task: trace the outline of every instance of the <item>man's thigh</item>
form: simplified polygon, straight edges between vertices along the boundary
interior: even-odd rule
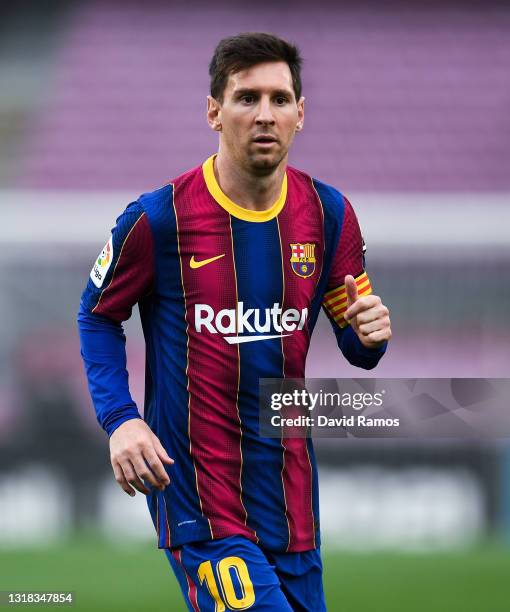
[[[319,549],[296,553],[266,553],[269,560],[274,567],[280,581],[281,589],[294,612],[325,612],[326,608],[322,577],[322,563]]]
[[[282,591],[279,578],[275,571],[275,565],[270,563],[260,548],[252,542],[239,535],[214,541],[189,544],[172,551],[165,551],[178,580],[189,610],[205,612],[221,612],[225,610],[249,610],[292,612],[293,608]]]

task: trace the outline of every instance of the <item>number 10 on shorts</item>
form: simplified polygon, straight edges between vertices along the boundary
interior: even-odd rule
[[[227,608],[231,610],[244,610],[249,608],[255,603],[255,596],[253,584],[250,577],[247,565],[244,560],[236,556],[230,556],[224,558],[217,562],[215,572],[210,560],[202,562],[198,569],[198,577],[201,585],[205,581],[206,585],[211,596],[216,603],[215,612],[224,612]],[[236,592],[233,581],[233,576],[236,576],[240,589],[240,598]]]

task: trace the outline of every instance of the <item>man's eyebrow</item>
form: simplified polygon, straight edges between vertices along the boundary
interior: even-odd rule
[[[250,88],[242,88],[233,91],[233,96],[238,97],[245,95],[258,95],[261,91],[256,89]],[[292,90],[280,89],[272,91],[272,95],[283,96],[292,96]]]
[[[258,94],[257,90],[248,88],[239,88],[241,89],[234,90],[233,95],[236,96],[249,95]]]

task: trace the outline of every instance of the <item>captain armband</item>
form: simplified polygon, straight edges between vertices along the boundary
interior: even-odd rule
[[[344,284],[325,293],[323,303],[324,308],[334,321],[342,328],[346,327],[348,324],[343,315],[347,309],[347,294]],[[364,271],[355,278],[359,297],[369,295],[373,292],[367,273]]]

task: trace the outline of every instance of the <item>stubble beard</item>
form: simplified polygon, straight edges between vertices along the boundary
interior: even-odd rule
[[[263,177],[273,174],[287,155],[287,149],[282,149],[273,155],[251,155],[248,153],[245,159],[245,165],[247,170],[254,175]]]

